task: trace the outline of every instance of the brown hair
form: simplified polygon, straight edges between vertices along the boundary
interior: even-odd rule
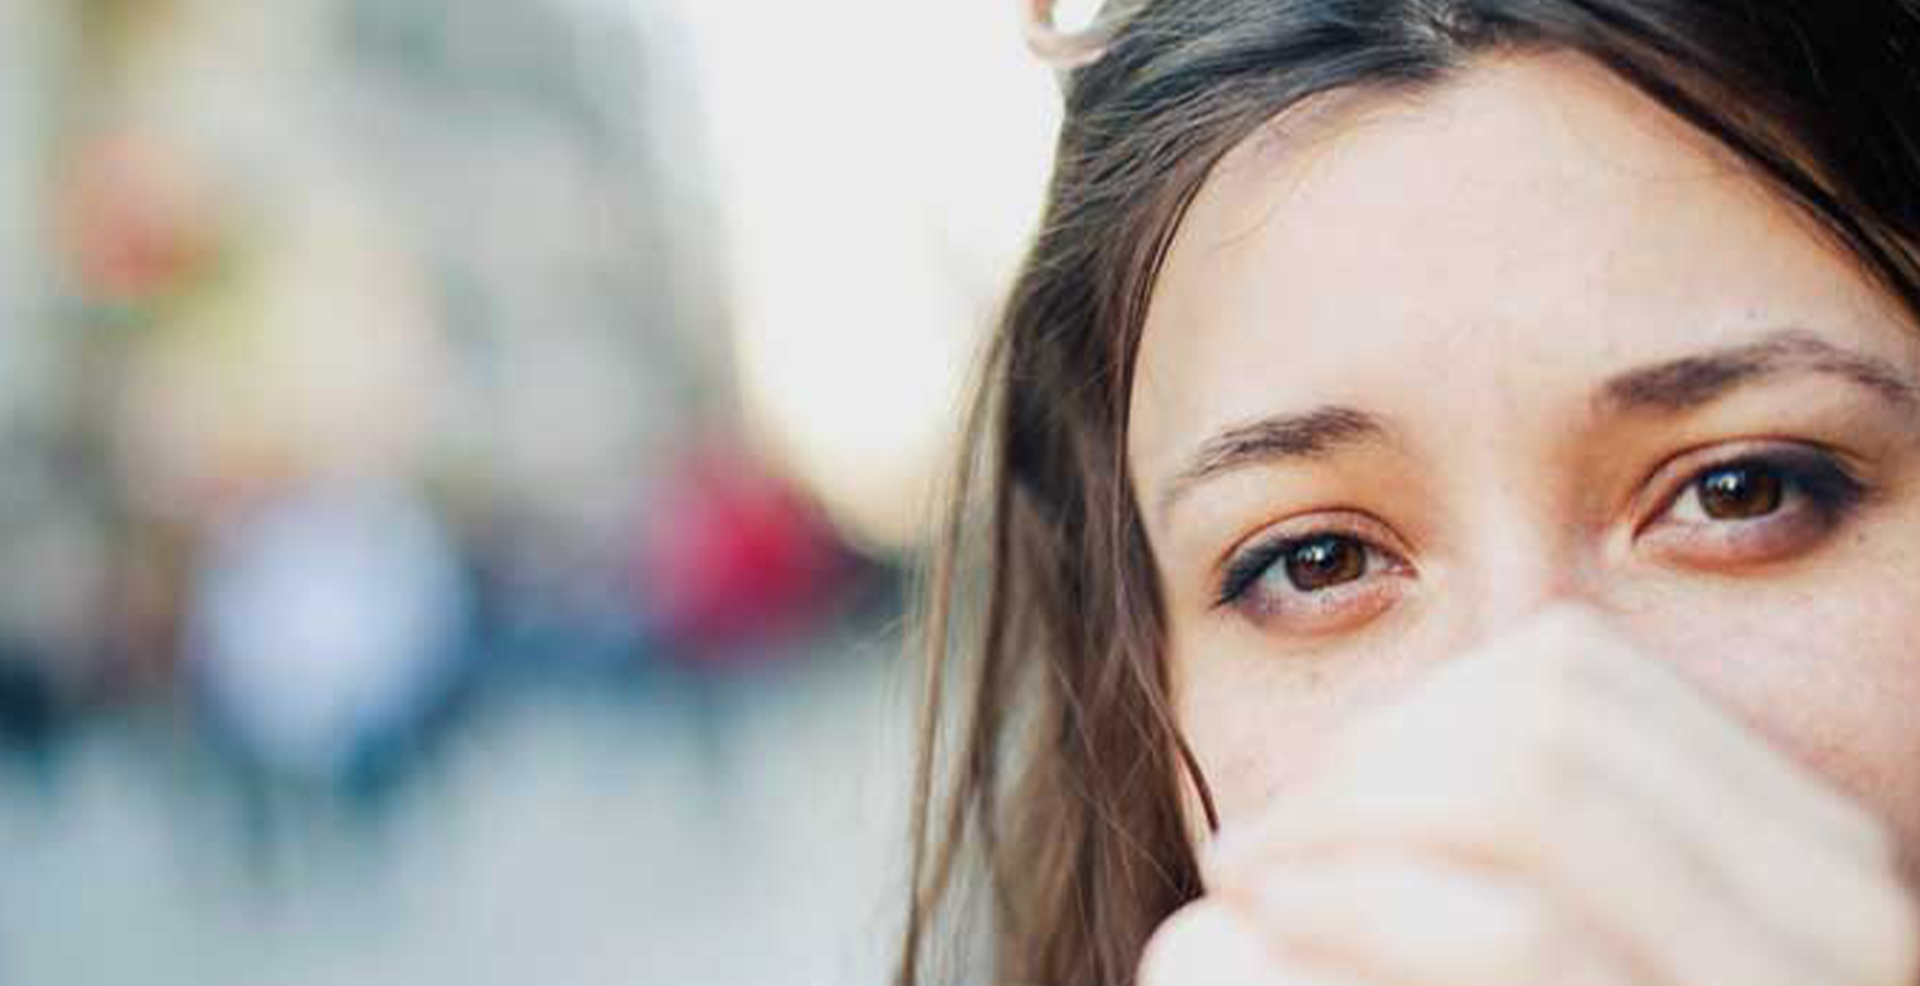
[[[898,979],[905,986],[937,979],[943,951],[967,942],[960,922],[982,901],[987,952],[965,979],[1070,986],[1126,984],[1155,925],[1202,891],[1181,805],[1183,769],[1213,822],[1205,787],[1170,712],[1156,571],[1131,492],[1125,441],[1134,356],[1156,274],[1184,210],[1221,156],[1289,108],[1343,89],[1403,90],[1440,84],[1484,53],[1555,49],[1593,59],[1723,145],[1828,231],[1909,311],[1920,317],[1920,266],[1911,247],[1920,222],[1920,3],[1896,0],[1150,0],[1115,29],[1103,55],[1066,77],[1067,107],[1046,214],[987,352],[945,533],[925,586],[921,631],[929,658],[927,716],[915,795],[913,889]]]

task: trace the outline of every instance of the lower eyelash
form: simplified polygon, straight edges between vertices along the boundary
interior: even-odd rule
[[[1377,612],[1391,602],[1398,593],[1396,582],[1389,577],[1382,576],[1344,584],[1321,591],[1284,597],[1280,600],[1262,598],[1259,594],[1249,593],[1231,605],[1259,623],[1280,620],[1291,624],[1331,620],[1346,622],[1364,617],[1367,612]]]

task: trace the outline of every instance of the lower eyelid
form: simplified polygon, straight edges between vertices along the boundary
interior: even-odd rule
[[[1244,612],[1258,623],[1309,621],[1343,625],[1370,618],[1390,605],[1400,589],[1384,584],[1385,579],[1369,579],[1363,582],[1310,595],[1295,594],[1285,603],[1273,603],[1251,594],[1244,602]],[[1331,629],[1324,626],[1310,628],[1307,632]]]
[[[1392,601],[1390,597],[1403,591],[1401,584],[1412,576],[1412,566],[1396,555],[1376,546],[1368,546],[1370,571],[1362,579],[1316,592],[1307,592],[1291,589],[1274,596],[1265,596],[1251,587],[1236,607],[1260,623],[1288,619],[1311,619],[1318,612],[1336,609],[1368,609],[1364,613],[1340,615],[1339,620],[1351,621],[1370,617]],[[1275,602],[1275,598],[1284,598],[1286,602]]]
[[[1702,563],[1738,564],[1772,560],[1811,545],[1843,524],[1847,512],[1844,505],[1826,506],[1803,491],[1794,493],[1786,512],[1747,520],[1722,521],[1718,520],[1672,522],[1650,526],[1642,539],[1649,549],[1669,555],[1716,556],[1695,558]]]

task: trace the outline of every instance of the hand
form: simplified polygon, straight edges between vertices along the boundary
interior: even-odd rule
[[[1220,840],[1202,858],[1208,895],[1167,922],[1149,944],[1140,986],[1562,986],[1911,986],[1920,980],[1920,917],[1899,878],[1892,839],[1866,812],[1737,726],[1666,668],[1607,636],[1597,621],[1569,612],[1545,617],[1481,652],[1456,661],[1406,700],[1355,725],[1330,756],[1259,819]]]

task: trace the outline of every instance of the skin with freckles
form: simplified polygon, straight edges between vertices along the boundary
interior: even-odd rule
[[[1899,924],[1887,887],[1920,856],[1920,415],[1920,334],[1848,257],[1795,208],[1703,138],[1605,72],[1570,55],[1486,60],[1431,91],[1342,95],[1282,118],[1224,160],[1187,213],[1157,282],[1137,362],[1127,458],[1162,585],[1174,706],[1229,833],[1248,832],[1230,861],[1209,857],[1209,898],[1170,925],[1354,951],[1308,918],[1342,913],[1337,901],[1441,900],[1502,927],[1537,910],[1561,917],[1521,922],[1585,972],[1564,982],[1762,982],[1726,957],[1768,953],[1768,926],[1808,926],[1798,948],[1878,955],[1799,974],[1801,983],[1903,983],[1906,941],[1848,939],[1778,885]],[[1714,891],[1648,880],[1577,899],[1610,873],[1561,872],[1552,859],[1607,856],[1614,845],[1559,844],[1494,876],[1417,842],[1431,804],[1408,802],[1399,826],[1353,807],[1402,803],[1384,785],[1450,774],[1475,738],[1499,761],[1539,740],[1537,725],[1500,711],[1532,699],[1564,712],[1549,737],[1624,775],[1673,773],[1671,785],[1614,781],[1617,797],[1643,805],[1592,836],[1620,840],[1619,872],[1649,872],[1664,852],[1711,856]],[[1654,898],[1768,917],[1729,925],[1717,949],[1661,940],[1629,919]],[[1447,790],[1475,820],[1457,844],[1532,844],[1525,822],[1483,820],[1529,800],[1501,787],[1474,803],[1472,773]],[[1312,851],[1316,822],[1333,833],[1364,815],[1382,835],[1337,866]],[[1263,900],[1290,859],[1304,859],[1302,904],[1232,905],[1234,885]],[[1363,961],[1290,979],[1273,951],[1254,950],[1276,964],[1260,982],[1371,982]],[[1158,946],[1146,982],[1196,982]],[[1514,786],[1551,785],[1556,774],[1522,752]],[[1529,981],[1518,967],[1470,970],[1469,982]],[[1559,660],[1608,664],[1599,676],[1553,672]],[[1761,816],[1783,820],[1775,842],[1748,838]],[[1457,672],[1483,659],[1503,674]]]

